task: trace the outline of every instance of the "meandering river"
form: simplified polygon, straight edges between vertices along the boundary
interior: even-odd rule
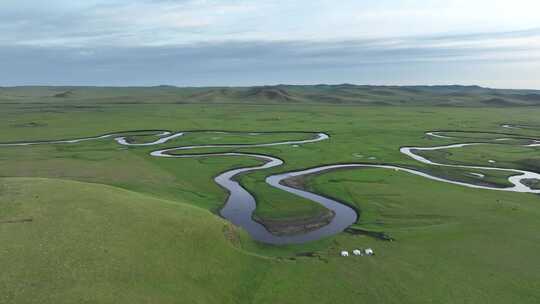
[[[218,153],[187,154],[183,152],[206,148],[242,148],[265,147],[284,145],[296,146],[330,140],[330,135],[320,132],[318,133],[308,133],[313,137],[306,139],[254,144],[211,144],[183,146],[152,151],[150,155],[154,157],[175,158],[216,157],[250,157],[263,161],[261,165],[230,170],[222,173],[214,178],[215,182],[228,191],[229,195],[220,213],[224,218],[246,230],[252,238],[258,241],[271,244],[282,244],[303,243],[320,239],[340,233],[357,221],[357,212],[347,205],[333,199],[304,190],[289,186],[282,181],[290,178],[299,177],[331,170],[347,168],[375,168],[388,169],[405,172],[438,181],[473,188],[501,191],[507,191],[531,193],[540,193],[540,189],[533,189],[523,181],[533,179],[540,180],[540,174],[529,171],[488,166],[473,166],[437,163],[422,156],[417,152],[447,149],[455,149],[475,145],[483,145],[489,143],[480,142],[452,144],[430,147],[401,147],[400,152],[413,159],[426,165],[458,168],[468,170],[473,175],[481,179],[484,175],[474,170],[503,171],[515,173],[507,179],[513,186],[501,188],[447,179],[417,170],[400,166],[385,164],[357,163],[326,165],[308,169],[289,172],[268,176],[265,181],[268,185],[315,202],[322,205],[333,212],[334,216],[330,223],[313,230],[294,235],[276,235],[270,232],[261,224],[253,219],[253,213],[256,208],[256,201],[252,194],[240,185],[237,179],[241,174],[280,166],[284,163],[281,159],[268,155],[232,152]],[[161,145],[190,133],[228,133],[258,135],[271,132],[238,132],[216,131],[197,131],[175,132],[160,130],[144,130],[138,131],[113,133],[92,137],[62,140],[3,143],[0,147],[17,146],[28,146],[42,144],[73,144],[85,141],[112,138],[119,144],[125,146],[152,146]],[[153,135],[158,138],[154,141],[142,143],[132,143],[130,139],[141,135],[144,131],[144,136]],[[452,140],[457,138],[445,135],[440,131],[432,131],[425,134],[438,139]],[[540,143],[537,139],[530,138],[530,142],[523,147],[539,147]],[[519,126],[503,125],[504,128],[519,128]],[[508,140],[508,136],[494,140]]]

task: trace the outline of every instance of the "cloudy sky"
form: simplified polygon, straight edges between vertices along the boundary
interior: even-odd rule
[[[55,85],[148,85],[167,84],[183,86],[339,83],[376,84],[473,84],[504,88],[540,88],[540,0],[298,0],[292,1],[246,0],[84,0],[1,0],[0,5],[0,85],[50,84]]]

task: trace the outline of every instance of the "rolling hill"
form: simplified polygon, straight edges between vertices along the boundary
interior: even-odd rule
[[[485,107],[532,106],[540,104],[540,91],[534,90],[513,90],[485,88],[477,86],[460,86],[456,85],[438,86],[372,86],[345,84],[339,85],[286,85],[243,87],[182,87],[166,86],[144,87],[10,87],[0,88],[0,103],[89,103],[106,103],[121,104],[144,103],[234,103],[267,104],[293,103],[351,105],[421,106]]]

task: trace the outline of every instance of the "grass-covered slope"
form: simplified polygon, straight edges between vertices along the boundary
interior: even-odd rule
[[[250,288],[257,281],[246,278],[256,278],[259,269],[257,265],[265,265],[258,258],[245,254],[234,248],[227,237],[230,224],[204,210],[176,202],[165,201],[108,186],[55,179],[21,178],[1,178],[0,183],[0,267],[0,303],[236,303],[247,296]]]

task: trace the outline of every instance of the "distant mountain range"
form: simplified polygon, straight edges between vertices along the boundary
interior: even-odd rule
[[[297,103],[318,104],[351,105],[406,106],[415,106],[432,105],[436,106],[473,107],[491,106],[495,107],[518,106],[535,106],[540,105],[540,90],[519,90],[495,89],[473,86],[448,85],[444,86],[375,86],[344,84],[338,85],[285,85],[242,87],[178,87],[165,85],[150,87],[62,87],[40,86],[0,87],[0,103],[42,103],[57,102],[78,103],[82,102],[94,103],[227,103],[280,104],[293,104]]]

